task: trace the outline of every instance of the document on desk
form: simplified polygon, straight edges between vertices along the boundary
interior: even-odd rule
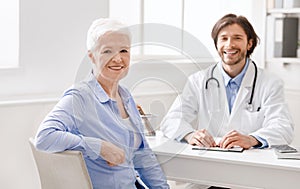
[[[193,150],[198,150],[213,151],[228,152],[240,152],[240,153],[244,151],[244,148],[240,147],[233,147],[228,149],[217,147],[204,147],[196,146],[191,149]]]

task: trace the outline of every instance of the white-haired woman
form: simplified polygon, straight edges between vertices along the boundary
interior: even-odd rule
[[[87,43],[88,55],[93,65],[92,71],[86,79],[68,89],[53,110],[49,113],[41,124],[36,135],[35,147],[39,150],[50,152],[60,152],[66,150],[79,150],[83,152],[84,157],[92,182],[94,189],[121,189],[140,188],[136,178],[137,173],[146,185],[150,188],[169,188],[165,177],[155,156],[149,147],[143,134],[143,126],[135,103],[129,91],[123,87],[119,85],[119,81],[127,74],[130,62],[130,56],[131,36],[126,26],[118,21],[106,18],[102,18],[94,21],[89,29],[87,37]]]

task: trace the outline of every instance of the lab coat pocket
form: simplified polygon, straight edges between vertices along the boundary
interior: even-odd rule
[[[242,131],[246,133],[244,134],[247,134],[255,131],[262,127],[263,121],[264,116],[262,111],[252,112],[245,110],[244,112],[244,116],[242,118]]]

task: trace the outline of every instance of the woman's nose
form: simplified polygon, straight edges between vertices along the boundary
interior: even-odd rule
[[[114,55],[112,60],[115,62],[120,63],[122,60],[120,53],[118,53]]]

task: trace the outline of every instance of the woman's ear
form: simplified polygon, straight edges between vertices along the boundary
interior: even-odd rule
[[[94,65],[95,63],[95,59],[94,55],[91,50],[88,50],[88,56],[92,62]]]

